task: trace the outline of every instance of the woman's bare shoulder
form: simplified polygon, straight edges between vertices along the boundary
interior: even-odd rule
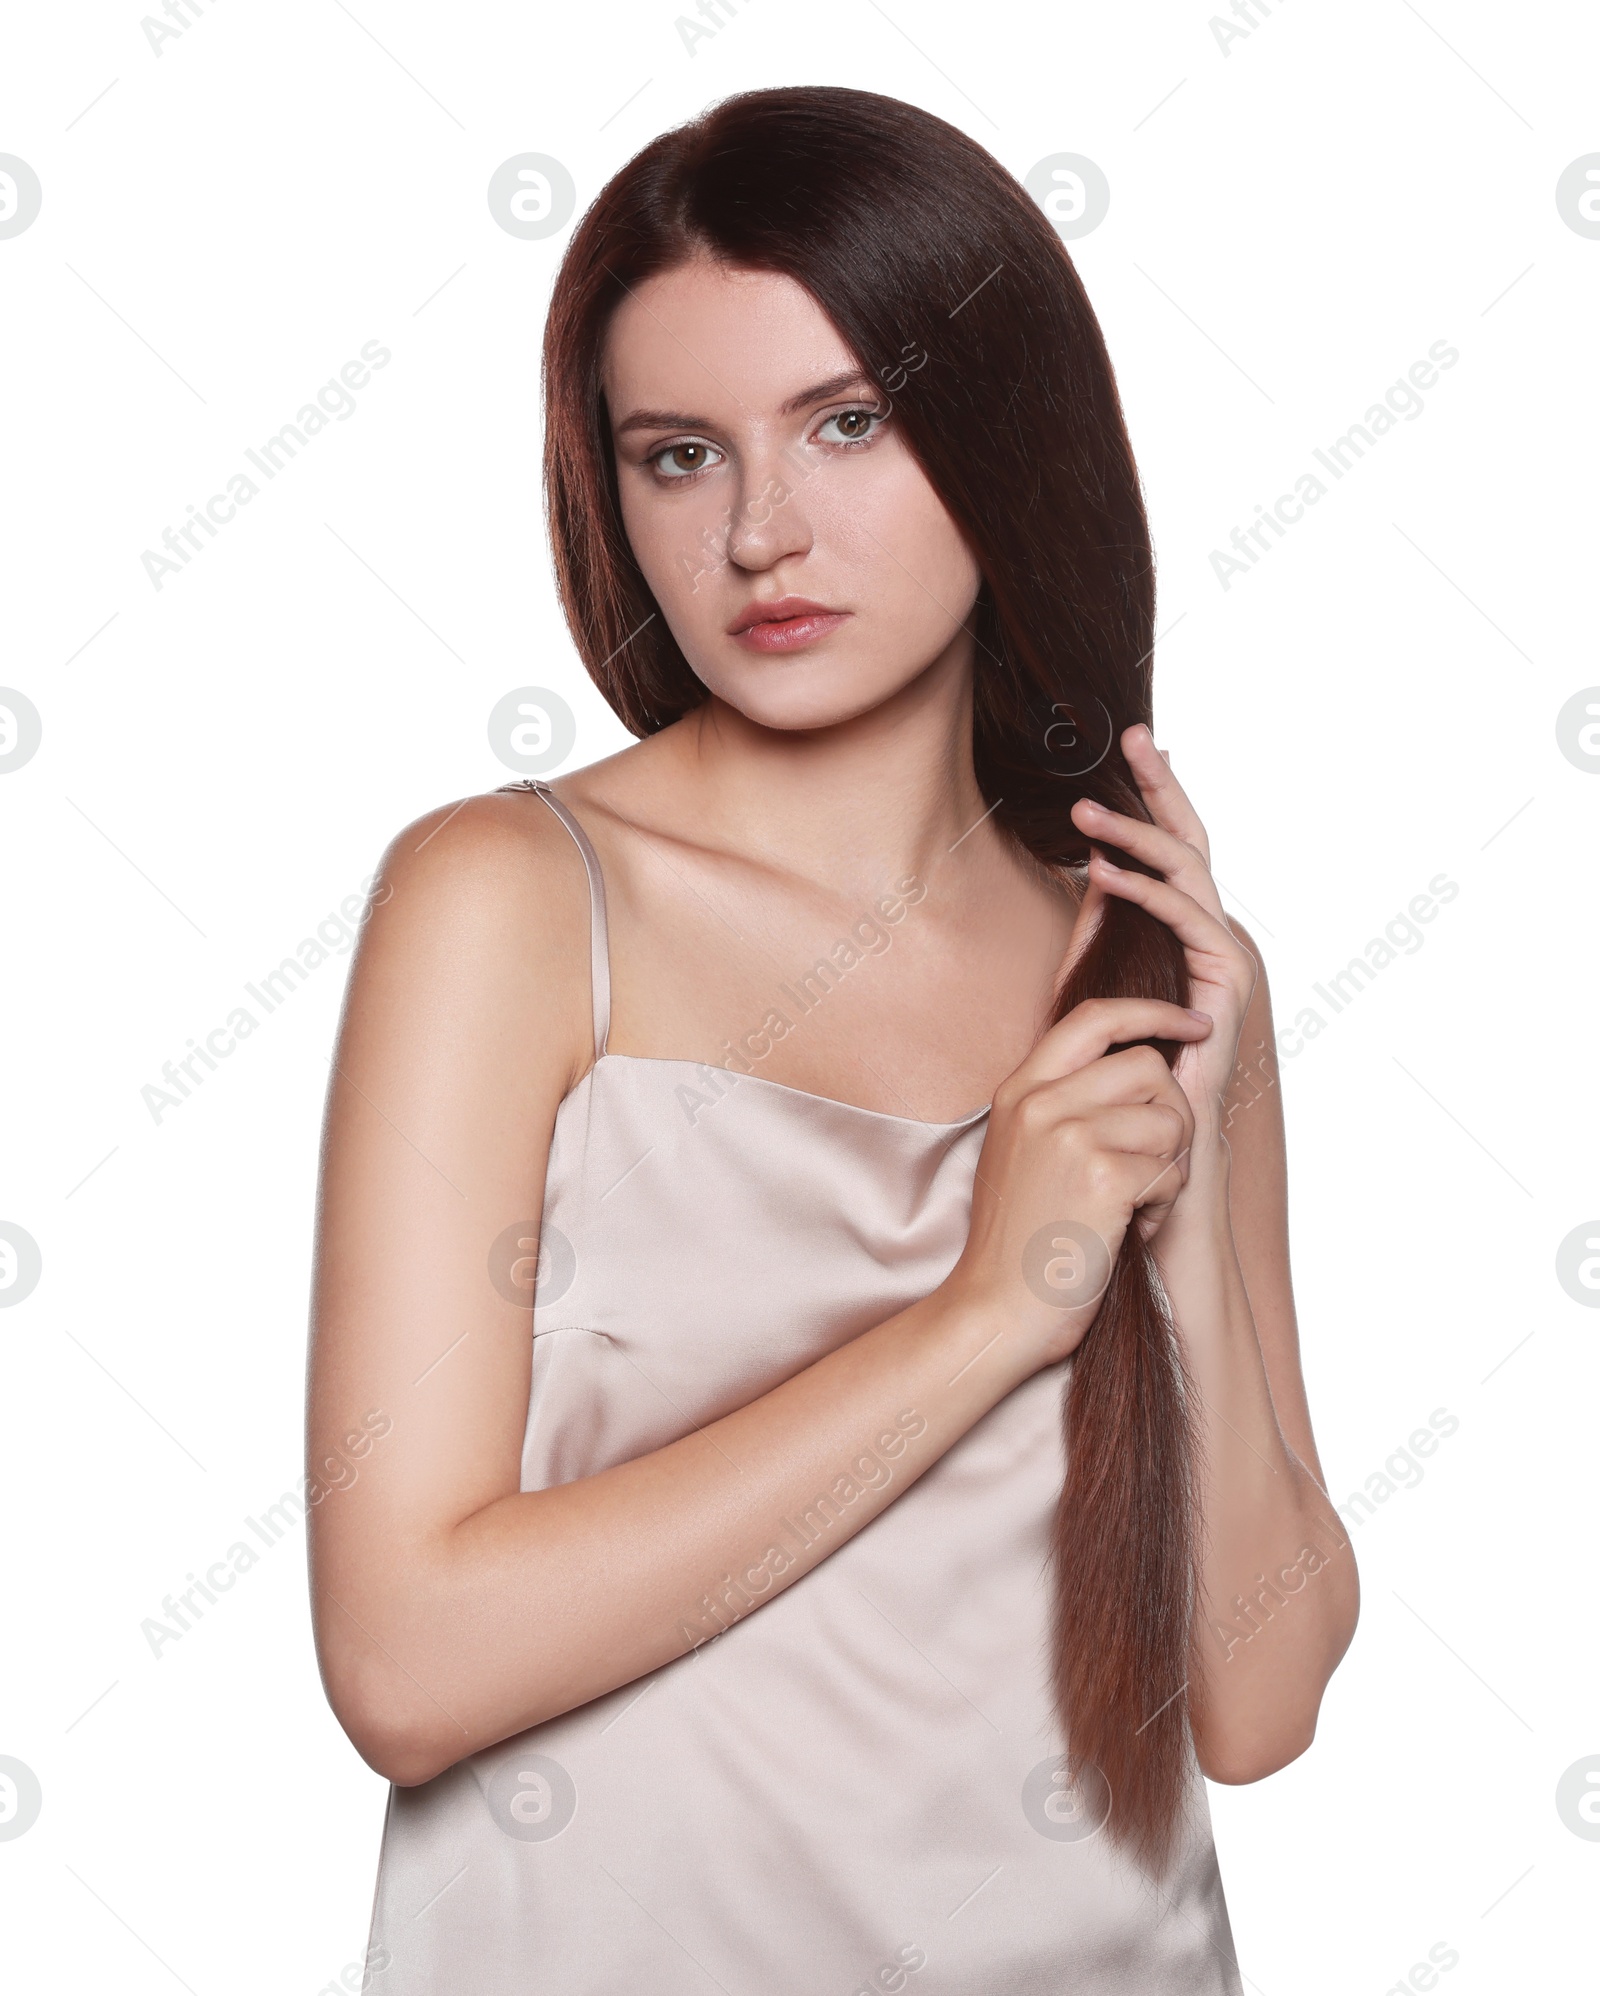
[[[534,918],[533,939],[546,948],[582,941],[586,960],[588,902],[585,868],[570,834],[551,809],[528,789],[478,793],[433,808],[398,830],[384,852],[373,896],[375,907],[413,899],[431,918],[445,917],[453,926],[521,915]]]
[[[352,996],[371,1010],[392,1002],[432,1024],[483,1032],[507,1016],[526,1018],[547,1052],[575,1081],[592,1059],[590,984],[590,902],[586,870],[572,837],[551,809],[529,790],[479,793],[431,809],[401,828],[388,843],[374,881]]]

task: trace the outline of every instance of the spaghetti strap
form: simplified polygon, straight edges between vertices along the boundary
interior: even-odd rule
[[[609,945],[604,882],[598,857],[585,831],[571,812],[541,779],[527,779],[524,783],[501,786],[505,791],[530,790],[540,796],[570,833],[583,858],[589,885],[591,909],[591,974],[594,1039],[596,1060],[604,1055],[609,1031],[610,1001]]]

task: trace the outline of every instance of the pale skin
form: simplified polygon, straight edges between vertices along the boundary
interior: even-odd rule
[[[1121,741],[1156,824],[1074,808],[1079,828],[1152,862],[1158,881],[1091,863],[1086,884],[1027,861],[988,817],[971,762],[973,558],[831,321],[790,279],[695,261],[645,282],[616,312],[603,366],[625,527],[661,613],[710,694],[702,708],[633,747],[554,782],[599,849],[611,908],[612,1053],[713,1062],[893,883],[916,874],[928,888],[892,941],[758,1062],[768,1079],[895,1116],[948,1122],[990,1102],[966,1249],[938,1289],[740,1409],[643,1457],[548,1490],[518,1489],[531,1337],[484,1273],[490,1242],[540,1206],[555,1109],[592,1063],[586,877],[567,833],[536,798],[486,794],[428,813],[390,846],[354,966],[330,1090],[320,1206],[309,1417],[312,1469],[375,1409],[393,1425],[310,1515],[314,1622],[332,1708],[369,1765],[406,1786],[683,1655],[682,1617],[718,1577],[759,1559],[785,1516],[907,1406],[927,1413],[892,1478],[760,1598],[770,1600],[900,1495],[1008,1392],[1074,1350],[1095,1316],[1043,1304],[1020,1277],[1021,1248],[1039,1226],[1070,1212],[1115,1247],[1137,1223],[1160,1263],[1200,1408],[1203,1590],[1189,1691],[1199,1765],[1219,1782],[1257,1781],[1302,1753],[1357,1614],[1356,1569],[1322,1485],[1300,1366],[1288,1261],[1284,1145],[1267,986],[1254,945],[1218,902],[1203,827],[1167,761],[1142,728]],[[1139,900],[1185,944],[1197,1011],[1131,999],[1087,1005],[1046,1029],[1062,968],[1112,894]],[[739,611],[792,594],[848,613],[832,632],[787,655],[754,653],[729,634]],[[1318,1571],[1239,1617],[1311,1545],[1327,1555]],[[1184,1042],[1175,1073],[1149,1048],[1111,1047],[1150,1036]]]

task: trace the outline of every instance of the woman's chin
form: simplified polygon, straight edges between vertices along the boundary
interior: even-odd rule
[[[865,680],[858,669],[822,671],[795,661],[765,663],[754,671],[745,671],[702,681],[719,701],[757,727],[787,732],[824,731],[859,719],[897,697],[917,674],[889,679],[881,684]]]
[[[796,699],[792,701],[765,700],[741,703],[739,711],[753,726],[788,734],[824,733],[858,720],[882,704],[878,699],[842,701]]]

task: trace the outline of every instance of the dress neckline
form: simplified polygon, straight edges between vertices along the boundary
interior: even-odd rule
[[[604,881],[598,854],[579,820],[543,779],[533,778],[500,787],[506,791],[524,791],[539,795],[563,824],[581,853],[588,881],[591,907],[591,987],[595,1060],[571,1094],[607,1060],[707,1071],[726,1071],[739,1080],[752,1080],[797,1100],[826,1105],[846,1113],[905,1128],[938,1132],[958,1131],[972,1125],[990,1112],[992,1102],[950,1121],[932,1121],[870,1109],[838,1098],[797,1088],[753,1073],[711,1069],[711,1064],[684,1058],[615,1054],[608,1049],[611,1005],[609,942]]]
[[[686,1068],[698,1074],[726,1072],[735,1083],[756,1082],[762,1087],[807,1103],[821,1104],[854,1115],[909,1128],[936,1131],[957,1130],[973,1124],[989,1113],[992,1104],[987,1104],[960,1117],[944,1121],[923,1119],[876,1110],[835,1097],[794,1087],[755,1073],[742,1073],[733,1069],[720,1069],[707,1062],[678,1057],[664,1057],[624,1054],[607,1050],[599,1055],[584,1077],[588,1078],[607,1062],[620,1062],[644,1066]]]

